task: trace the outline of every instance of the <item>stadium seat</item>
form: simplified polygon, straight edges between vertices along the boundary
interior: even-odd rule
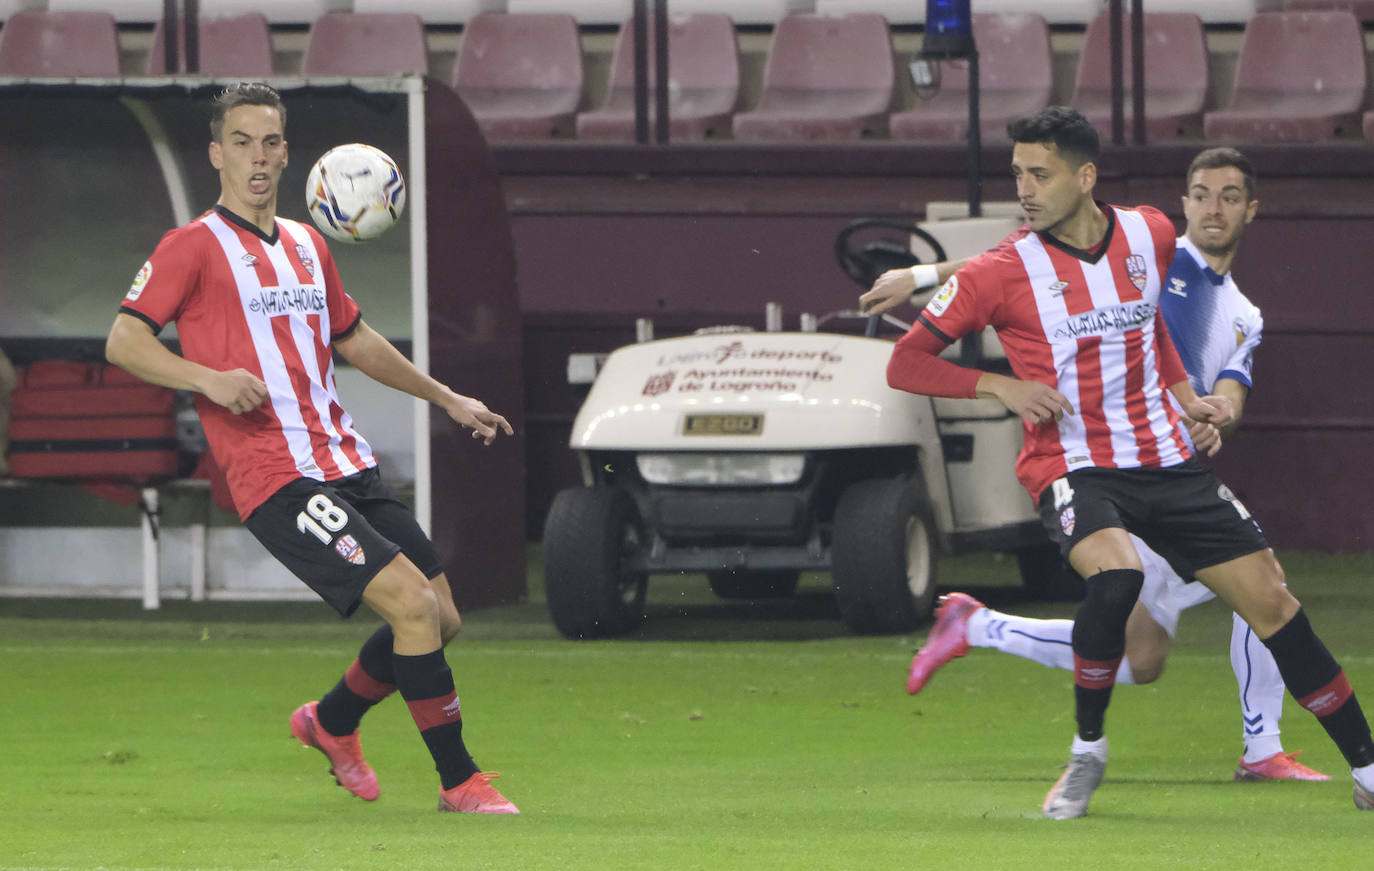
[[[1049,104],[1053,82],[1052,55],[1048,24],[1042,16],[1028,13],[979,13],[972,16],[973,33],[979,56],[979,81],[980,135],[985,139],[1006,140],[1006,124],[1011,120],[1037,111]],[[927,99],[919,98],[913,107],[894,113],[890,118],[891,137],[946,142],[965,142],[968,137],[968,65],[967,60],[928,62],[940,72],[939,89]]]
[[[449,25],[464,24],[481,12],[506,12],[506,0],[408,0],[402,5],[393,0],[353,0],[352,11],[359,13],[378,13],[395,11],[399,5],[407,12],[420,15],[426,25]]]
[[[271,77],[274,72],[270,27],[265,16],[257,12],[238,16],[199,18],[198,74],[222,77]],[[153,44],[147,59],[146,72],[150,75],[166,74],[164,21],[158,21],[154,29]],[[186,73],[187,65],[183,20],[179,29],[178,72]]]
[[[738,99],[740,83],[739,56],[734,23],[728,15],[713,13],[669,16],[669,134],[672,139],[701,140],[730,134],[730,120]],[[576,124],[579,139],[633,140],[635,133],[634,100],[634,61],[635,47],[633,21],[624,22],[613,53],[608,96],[602,108],[579,115]],[[651,20],[649,45],[649,88],[653,88],[655,47]],[[653,96],[650,92],[650,117],[654,117]]]
[[[109,12],[56,12],[36,10],[21,10],[10,16],[0,31],[0,75],[31,77],[116,77],[120,75],[117,23]]]
[[[1201,136],[1209,80],[1207,44],[1202,20],[1194,13],[1148,13],[1143,14],[1145,61],[1145,122],[1147,139],[1153,140]],[[1109,132],[1111,121],[1111,60],[1109,15],[1104,12],[1095,18],[1087,29],[1079,59],[1071,105],[1081,111],[1105,137]],[[1126,15],[1123,24],[1123,70],[1126,98],[1122,108],[1128,137],[1131,129],[1132,19]]]
[[[542,139],[573,134],[583,86],[583,58],[577,21],[568,13],[526,14],[481,13],[473,18],[465,29],[454,66],[452,85],[467,103],[488,139]]]
[[[1208,138],[1256,141],[1316,141],[1359,132],[1366,89],[1366,64],[1363,34],[1358,20],[1348,11],[1277,12],[1257,14],[1246,27],[1236,69],[1232,101],[1228,108],[1206,113],[1203,128]]]
[[[507,0],[507,12],[514,14],[566,14],[572,16],[579,25],[616,25],[633,15],[633,0],[577,0],[573,3],[566,0]]]
[[[1374,0],[1285,0],[1284,9],[1290,11],[1337,10],[1345,10],[1351,12],[1364,23],[1374,22]]]
[[[311,25],[301,66],[301,74],[309,76],[386,76],[410,74],[423,75],[428,74],[428,59],[423,22],[419,15],[411,13],[359,13],[331,12],[320,17]]]
[[[752,111],[735,115],[733,130],[736,139],[759,140],[850,140],[886,135],[895,86],[895,67],[890,32],[886,20],[878,14],[858,13],[836,17],[798,13],[783,18],[774,29],[767,56],[758,106]]]

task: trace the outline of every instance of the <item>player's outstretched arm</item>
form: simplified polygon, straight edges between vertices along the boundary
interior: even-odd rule
[[[479,438],[489,446],[501,432],[513,436],[513,429],[503,416],[491,411],[480,400],[459,394],[418,369],[387,340],[361,320],[348,336],[335,342],[334,346],[346,360],[365,374],[382,384],[442,407],[454,421],[473,430],[473,438]]]
[[[880,275],[871,289],[859,296],[859,306],[862,313],[870,315],[882,314],[907,301],[922,309],[929,301],[935,290],[968,261],[967,259],[919,265],[914,267],[889,270]]]
[[[107,339],[106,359],[145,381],[175,389],[196,391],[236,414],[242,414],[255,409],[268,399],[266,384],[254,374],[243,369],[218,371],[186,359],[172,352],[158,340],[147,322],[121,312],[116,318]]]

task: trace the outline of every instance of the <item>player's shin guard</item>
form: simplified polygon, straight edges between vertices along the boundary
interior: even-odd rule
[[[462,783],[479,770],[466,748],[462,738],[462,724],[459,701],[455,691],[451,672],[441,648],[430,653],[414,656],[394,654],[393,659],[397,685],[435,762],[443,789],[450,789]]]
[[[358,729],[361,719],[370,708],[390,695],[396,690],[393,660],[394,634],[389,624],[383,624],[363,645],[356,659],[333,689],[319,700],[316,714],[318,723],[330,734],[341,736],[351,734]]]
[[[1102,738],[1106,711],[1125,648],[1125,626],[1143,583],[1143,572],[1131,569],[1115,569],[1101,572],[1087,579],[1085,597],[1076,615],[1072,635],[1074,666],[1077,733],[1083,741],[1095,741]]]
[[[1304,611],[1300,609],[1289,622],[1263,641],[1272,653],[1289,691],[1299,704],[1314,714],[1343,754],[1352,769],[1374,764],[1374,746],[1368,722],[1341,668],[1312,629]]]

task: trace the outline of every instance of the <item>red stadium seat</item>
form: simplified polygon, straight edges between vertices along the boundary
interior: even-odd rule
[[[455,64],[452,84],[472,111],[486,136],[493,139],[540,139],[572,135],[583,88],[583,58],[577,21],[567,13],[529,14],[484,13],[474,17],[465,28]]]
[[[355,13],[331,12],[320,17],[311,25],[300,73],[309,76],[388,76],[409,74],[424,75],[428,73],[428,59],[423,21],[418,15],[409,13]]]
[[[1193,13],[1147,13],[1143,15],[1145,60],[1145,121],[1147,138],[1154,140],[1201,135],[1209,81],[1207,44],[1202,20]],[[1096,17],[1088,27],[1079,61],[1071,105],[1080,110],[1105,135],[1110,129],[1111,101],[1110,19],[1107,12]],[[1129,135],[1131,114],[1132,24],[1130,15],[1124,17],[1122,58],[1126,95],[1123,111]]]
[[[1035,112],[1049,104],[1053,82],[1052,55],[1048,22],[1040,15],[1026,13],[980,13],[972,16],[974,38],[979,54],[979,85],[980,137],[1005,141],[1007,122]],[[927,99],[918,93],[916,105],[890,116],[891,137],[957,143],[968,139],[968,61],[939,61],[939,82],[937,91]]]
[[[890,32],[886,20],[878,14],[858,13],[835,17],[799,13],[783,18],[774,29],[763,74],[762,94],[755,110],[736,115],[733,126],[734,138],[753,140],[853,140],[886,135],[895,86],[895,66]]]
[[[1278,12],[1257,14],[1247,26],[1236,69],[1233,97],[1230,107],[1205,114],[1204,132],[1208,138],[1259,141],[1316,141],[1358,131],[1366,89],[1366,64],[1363,34],[1358,20],[1348,11]]]
[[[671,17],[668,30],[669,56],[669,130],[671,139],[699,140],[727,135],[739,94],[740,80],[738,47],[733,20],[725,14],[701,14]],[[578,138],[595,139],[633,140],[635,132],[634,103],[634,33],[632,20],[622,25],[613,56],[608,97],[602,108],[577,117]],[[653,88],[655,53],[651,20],[649,46],[649,84]],[[652,119],[654,110],[651,90],[650,113]]]
[[[198,74],[222,77],[271,77],[274,72],[270,27],[266,17],[258,12],[224,17],[204,17],[199,20]],[[165,52],[166,48],[164,22],[160,20],[155,26],[153,45],[148,55],[146,71],[149,75],[166,74]],[[179,73],[186,72],[186,55],[184,25],[182,20],[177,56]]]
[[[37,10],[22,10],[10,16],[0,31],[0,75],[32,77],[116,77],[120,75],[117,26],[114,17],[106,12],[52,12]]]

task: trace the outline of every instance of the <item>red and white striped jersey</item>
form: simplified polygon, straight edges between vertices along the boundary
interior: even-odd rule
[[[1066,396],[1077,413],[1036,426],[1025,425],[1023,447],[1017,461],[1017,475],[1034,500],[1047,485],[1068,471],[1088,467],[1124,468],[1172,466],[1190,457],[1175,407],[1166,396],[1167,387],[1187,377],[1157,309],[1162,279],[1174,255],[1175,228],[1159,210],[1144,206],[1134,209],[1102,205],[1109,224],[1102,245],[1092,254],[1068,247],[1052,236],[1019,230],[994,249],[970,261],[935,296],[900,345],[927,331],[946,343],[990,325],[995,328],[1016,377],[1049,384]]]
[[[199,395],[194,398],[211,450],[223,470],[240,517],[245,518],[283,485],[302,476],[325,482],[377,465],[371,449],[338,401],[330,342],[347,335],[361,320],[358,306],[344,291],[334,259],[316,229],[279,217],[271,237],[227,210],[218,207],[164,236],[123,300],[121,311],[141,318],[156,330],[175,320],[183,357],[219,371],[243,368],[265,381],[270,398],[254,411],[239,416]]]

